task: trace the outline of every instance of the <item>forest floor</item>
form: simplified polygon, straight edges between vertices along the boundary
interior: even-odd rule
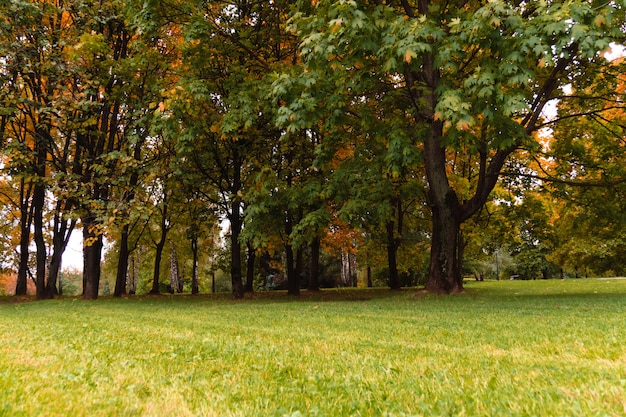
[[[465,294],[442,296],[421,293],[416,290],[328,290],[290,298],[283,293],[259,294],[242,301],[231,301],[228,296],[146,296],[90,301],[68,298],[37,302],[16,302],[0,298],[0,416],[458,416],[554,416],[618,416],[626,413],[626,280],[575,280],[468,282]]]

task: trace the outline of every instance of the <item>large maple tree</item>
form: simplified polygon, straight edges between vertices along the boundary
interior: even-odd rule
[[[338,111],[348,112],[364,103],[379,109],[397,108],[405,113],[404,130],[417,139],[423,158],[428,187],[427,200],[432,216],[430,264],[427,290],[447,293],[463,291],[461,225],[481,210],[489,198],[508,159],[519,150],[534,152],[542,149],[535,133],[545,125],[547,106],[556,99],[568,95],[565,86],[603,70],[608,64],[601,52],[624,39],[624,2],[571,1],[567,2],[548,1],[536,2],[494,0],[490,1],[321,1],[299,1],[299,8],[292,18],[293,29],[300,38],[310,87],[308,94],[295,97],[284,106],[285,124],[293,129],[302,128],[308,120],[316,122],[316,102],[321,101],[315,90],[325,91],[324,103],[335,103]],[[460,149],[473,166],[464,181],[458,181],[450,160]],[[382,117],[373,111],[359,117]],[[328,93],[341,99],[329,100]],[[323,85],[335,85],[334,91]],[[393,136],[395,130],[390,128],[388,135]]]

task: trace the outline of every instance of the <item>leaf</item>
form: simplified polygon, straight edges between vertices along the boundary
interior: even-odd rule
[[[414,51],[410,50],[405,51],[404,60],[406,63],[410,63],[412,59],[417,57],[417,55]]]

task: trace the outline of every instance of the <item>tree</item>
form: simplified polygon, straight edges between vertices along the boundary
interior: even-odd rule
[[[624,8],[622,3],[585,1],[528,3],[519,1],[451,2],[420,0],[415,2],[403,1],[396,6],[374,1],[332,1],[302,2],[292,21],[296,31],[302,42],[302,51],[310,71],[317,75],[320,83],[330,76],[333,84],[344,86],[340,92],[350,103],[368,101],[374,106],[396,107],[412,120],[405,125],[408,133],[419,140],[428,184],[428,202],[432,216],[431,251],[427,290],[448,293],[463,291],[462,278],[461,225],[477,213],[488,200],[509,157],[520,149],[538,150],[536,132],[543,127],[542,115],[547,104],[556,97],[565,95],[564,87],[603,68],[607,63],[599,53],[609,47],[610,43],[624,41]],[[452,180],[449,165],[451,154],[461,149],[478,165],[464,197]],[[369,91],[365,81],[373,78],[386,81],[389,89]],[[289,107],[293,120],[307,120],[307,113]]]
[[[179,138],[180,156],[197,162],[196,169],[213,189],[207,196],[219,196],[213,203],[230,222],[231,277],[233,298],[242,298],[244,293],[242,274],[242,243],[239,239],[243,229],[244,201],[246,188],[250,182],[252,172],[267,153],[268,142],[277,137],[267,113],[272,111],[259,102],[259,86],[267,72],[293,58],[293,45],[288,42],[280,24],[286,16],[286,2],[251,2],[247,1],[219,2],[181,2],[171,10],[184,10],[184,13],[172,14],[170,18],[174,20],[184,17],[183,28],[186,42],[183,46],[183,70],[178,89],[172,93],[165,110],[170,119],[169,134]]]
[[[67,99],[71,94],[69,87],[73,73],[65,61],[64,48],[76,41],[76,29],[70,23],[70,13],[55,1],[0,3],[3,19],[0,48],[2,52],[2,97],[5,111],[2,116],[2,136],[6,141],[9,158],[7,166],[19,187],[20,226],[21,234],[17,294],[24,294],[28,264],[28,249],[30,242],[32,225],[36,249],[36,285],[38,298],[52,298],[56,292],[56,284],[61,258],[76,222],[70,215],[77,202],[66,194],[72,188],[67,179],[72,163],[72,133],[75,128],[69,115],[72,109],[67,106]],[[45,217],[52,205],[52,252],[48,268]]]

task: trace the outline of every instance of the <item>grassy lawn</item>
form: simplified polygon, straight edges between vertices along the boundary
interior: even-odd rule
[[[554,280],[529,282],[507,281],[467,284],[467,294],[447,297],[428,295],[415,296],[415,290],[392,293],[387,291],[328,291],[321,295],[306,295],[296,300],[280,295],[235,302],[226,298],[174,296],[103,299],[93,302],[71,299],[17,303],[0,298],[0,416],[445,416],[617,416],[626,414],[626,280]]]

